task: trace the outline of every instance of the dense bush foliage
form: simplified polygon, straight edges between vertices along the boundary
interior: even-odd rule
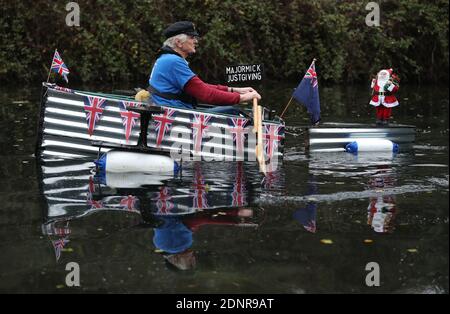
[[[296,80],[302,75],[314,56],[318,59],[317,66],[321,80],[333,83],[366,82],[377,69],[384,67],[392,67],[398,71],[403,81],[432,83],[448,81],[449,56],[448,51],[448,10],[449,4],[447,0],[380,0],[381,18],[381,27],[368,27],[365,23],[367,1],[325,0],[152,0],[130,1],[115,0],[77,1],[81,10],[80,27],[68,27],[65,22],[67,12],[65,8],[67,1],[50,1],[46,0],[20,1],[0,0],[2,14],[0,18],[1,31],[0,78],[2,82],[30,82],[45,79],[54,49],[58,48],[71,71],[70,81],[87,83],[146,82],[155,54],[162,42],[162,30],[169,24],[177,20],[190,20],[195,22],[202,36],[198,53],[191,60],[192,67],[203,79],[219,82],[224,80],[224,65],[252,62],[264,64],[267,77],[279,80],[291,79]]]

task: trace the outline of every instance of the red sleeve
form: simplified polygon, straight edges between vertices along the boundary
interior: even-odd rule
[[[226,91],[227,93],[228,89],[228,86],[220,85],[214,85],[206,83],[204,83],[208,86],[212,88],[219,89],[217,90]]]
[[[228,87],[225,86],[217,85],[213,85],[207,84],[201,80],[198,76],[195,76],[187,82],[183,90],[188,94],[196,98],[199,102],[216,105],[231,105],[238,104],[240,100],[240,94],[233,92],[228,92],[223,89]]]
[[[234,225],[238,224],[238,221],[233,217],[224,216],[214,217],[202,217],[204,216],[197,217],[193,216],[195,217],[190,217],[183,220],[183,222],[191,231],[196,232],[203,225]]]

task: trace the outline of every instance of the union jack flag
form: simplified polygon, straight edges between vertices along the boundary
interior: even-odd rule
[[[201,150],[202,141],[209,126],[208,124],[210,119],[211,119],[211,116],[202,114],[193,114],[194,116],[194,120],[192,124],[193,130],[194,152],[198,154]]]
[[[318,84],[317,74],[315,68],[315,64],[313,63],[309,68],[305,74],[305,78],[307,78],[311,80],[310,84],[311,84],[314,89]]]
[[[155,131],[157,132],[156,141],[156,145],[158,148],[161,144],[166,133],[170,128],[175,119],[174,120],[174,116],[176,112],[176,110],[167,108],[162,115],[157,115],[153,116],[153,119],[155,123]]]
[[[136,122],[140,117],[140,114],[137,113],[132,111],[129,111],[125,108],[130,107],[137,107],[138,103],[132,102],[121,101],[120,103],[119,101],[119,107],[121,111],[120,114],[122,118],[123,122],[123,125],[125,129],[125,133],[126,143],[128,143],[132,128],[135,126]]]
[[[51,66],[51,70],[61,75],[65,80],[68,84],[68,75],[70,72],[67,66],[66,66],[57,50],[55,50]]]
[[[283,138],[280,134],[283,130],[283,126],[277,125],[264,125],[264,132],[263,134],[265,151],[268,159],[270,160],[273,156],[275,152],[276,152],[280,142]]]
[[[60,259],[62,250],[63,250],[66,245],[66,244],[70,242],[71,241],[66,238],[62,238],[57,240],[52,241],[52,245],[54,249],[56,258],[56,262],[57,261]]]
[[[171,196],[168,188],[166,187],[161,187],[160,190],[152,200],[156,200],[156,206],[158,210],[157,214],[169,214],[174,207],[174,205],[172,201],[171,203],[172,196]]]
[[[71,89],[59,86],[55,85],[57,86],[54,86],[55,89],[61,91],[69,93],[73,93],[73,90]]]
[[[232,128],[230,130],[233,136],[233,140],[236,146],[236,157],[243,157],[244,147],[245,141],[245,137],[249,130],[244,128],[247,126],[248,120],[243,118],[231,118],[231,124]]]
[[[88,132],[90,136],[92,136],[95,128],[96,123],[100,118],[103,112],[103,110],[106,105],[106,99],[103,99],[98,97],[86,96],[84,100],[85,104],[84,108],[86,112],[86,117],[88,128]]]

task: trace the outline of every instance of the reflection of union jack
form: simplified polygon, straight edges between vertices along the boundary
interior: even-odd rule
[[[91,209],[100,209],[104,207],[103,202],[101,201],[97,201],[90,198],[88,198],[87,203],[87,204],[91,206]]]
[[[95,201],[92,194],[95,192],[95,187],[94,180],[92,176],[91,177],[90,175],[89,180],[87,195],[87,204],[91,206],[91,209],[98,209],[103,208],[103,204],[102,201]]]
[[[247,134],[249,129],[245,129],[246,126],[248,122],[248,120],[243,118],[231,118],[232,128],[230,128],[230,131],[233,135],[233,139],[236,146],[236,156],[242,156],[243,150],[244,152],[245,134]]]
[[[313,63],[309,68],[306,73],[305,76],[305,78],[307,78],[311,79],[311,84],[314,88],[318,85],[317,74],[315,68],[315,63]]]
[[[69,221],[65,222],[65,226],[58,227],[57,225],[64,221],[53,221],[55,222],[48,223],[43,225],[43,230],[44,234],[51,235],[66,236],[71,234],[71,230],[69,226]]]
[[[233,187],[232,198],[232,202],[231,206],[234,207],[241,207],[246,205],[246,197],[245,180],[244,175],[243,166],[242,162],[238,162],[236,169],[236,176],[235,181]]]
[[[52,241],[52,243],[55,253],[56,258],[57,262],[60,258],[61,256],[61,253],[66,244],[70,242],[71,241],[66,238],[62,238],[54,241]]]
[[[136,123],[137,119],[139,119],[141,115],[137,113],[132,111],[129,111],[125,108],[130,107],[137,107],[138,104],[134,102],[130,102],[122,101],[120,102],[119,103],[119,107],[121,111],[120,114],[122,118],[124,127],[125,127],[125,134],[126,142],[128,143],[132,128],[133,128]]]
[[[84,106],[84,108],[86,112],[86,118],[88,126],[88,132],[90,136],[92,136],[94,131],[96,122],[100,119],[101,115],[103,112],[103,110],[106,105],[106,99],[104,99],[96,97],[87,96],[86,98],[85,96],[85,104],[89,104]]]
[[[194,152],[198,154],[201,150],[202,141],[206,131],[209,128],[208,123],[212,116],[208,116],[203,114],[193,114],[194,116],[194,120],[192,124],[193,130]]]
[[[55,50],[51,66],[51,70],[61,75],[66,81],[68,84],[68,77],[67,77],[70,72],[67,66],[66,66],[57,50]]]
[[[172,198],[167,187],[161,187],[160,190],[152,200],[156,200],[156,206],[158,210],[157,214],[169,214],[174,207],[174,204],[170,201]]]
[[[162,141],[165,136],[166,132],[170,129],[170,127],[174,121],[174,116],[176,111],[174,109],[170,109],[166,108],[163,115],[157,115],[153,116],[153,119],[155,123],[155,129],[157,133],[156,140],[156,146],[158,147],[161,145]]]
[[[309,224],[303,225],[306,230],[312,233],[315,233],[316,231],[316,222],[312,220],[307,223]]]
[[[264,178],[263,185],[265,189],[272,189],[272,188],[278,180],[279,176],[278,177],[278,172],[270,171],[269,170]]]
[[[92,193],[94,193],[96,189],[95,190],[95,185],[93,177],[94,176],[90,176],[89,178],[88,191],[88,198],[91,197],[92,197]]]
[[[207,186],[205,183],[199,164],[196,164],[195,167],[193,185],[192,185],[194,190],[193,193],[193,208],[196,209],[204,209],[209,207],[207,199]]]
[[[128,196],[121,199],[120,201],[120,205],[121,205],[123,209],[125,209],[129,211],[136,211],[136,207],[137,197],[130,195],[128,195]]]
[[[265,140],[264,144],[267,157],[270,159],[272,158],[275,151],[278,147],[279,143],[282,139],[283,137],[279,134],[282,130],[283,126],[271,125],[265,125],[264,128],[264,132],[263,136]]]

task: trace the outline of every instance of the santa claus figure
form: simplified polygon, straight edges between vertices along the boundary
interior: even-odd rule
[[[391,115],[392,107],[398,106],[399,104],[395,95],[399,88],[399,81],[398,77],[394,74],[392,69],[382,69],[372,81],[371,85],[372,91],[372,96],[370,104],[376,107],[376,114],[377,124],[386,125]]]

